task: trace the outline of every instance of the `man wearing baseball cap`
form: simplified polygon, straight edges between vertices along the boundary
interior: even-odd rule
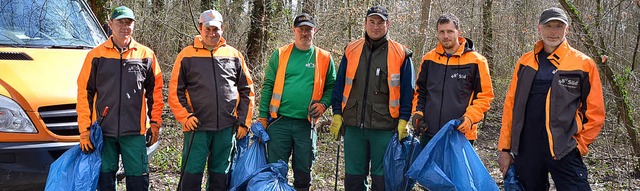
[[[108,106],[109,110],[102,122],[103,144],[101,157],[102,161],[98,185],[98,190],[116,190],[116,175],[120,154],[125,171],[127,190],[148,190],[149,184],[148,157],[146,151],[146,145],[151,145],[157,142],[162,121],[162,110],[164,106],[162,97],[163,77],[156,56],[151,49],[135,41],[132,37],[135,21],[135,17],[133,11],[127,7],[121,6],[114,9],[108,24],[113,33],[107,41],[96,47],[88,53],[77,81],[78,85],[78,97],[76,109],[78,114],[78,123],[81,149],[85,152],[93,152],[93,145],[89,139],[90,135],[89,126],[99,118],[95,114],[102,114]],[[145,140],[145,134],[151,134],[152,140],[147,144]],[[151,126],[147,131],[147,124]]]
[[[309,190],[311,179],[311,168],[316,152],[316,130],[312,127],[322,115],[330,103],[331,95],[335,79],[335,72],[334,63],[329,52],[313,45],[313,41],[317,24],[314,18],[306,13],[294,17],[293,24],[294,42],[281,47],[272,53],[268,65],[265,70],[265,77],[261,92],[261,98],[258,121],[266,128],[271,139],[268,143],[268,162],[272,163],[281,160],[288,161],[293,151],[292,163],[294,175],[294,186],[297,191]]]
[[[516,168],[518,178],[525,190],[549,190],[548,174],[550,173],[557,190],[591,190],[588,180],[587,169],[581,157],[588,153],[588,145],[594,142],[605,121],[605,111],[601,84],[597,67],[591,58],[570,46],[566,38],[569,23],[565,12],[558,8],[550,8],[543,11],[539,19],[538,30],[541,40],[536,43],[534,50],[523,55],[518,61],[505,99],[501,131],[498,145],[499,151],[498,163],[503,176],[511,166]]]
[[[226,44],[226,40],[221,36],[223,32],[223,16],[216,10],[207,10],[200,14],[198,27],[200,35],[195,36],[193,43],[182,50],[178,55],[174,64],[169,89],[168,102],[176,118],[182,125],[184,137],[182,166],[184,170],[182,180],[182,185],[178,186],[183,190],[200,190],[204,171],[206,164],[208,169],[207,190],[228,190],[228,175],[232,150],[235,140],[242,138],[247,134],[252,115],[254,103],[254,94],[251,76],[241,53],[236,49]]]
[[[365,36],[348,44],[343,57],[340,63],[332,96],[333,119],[330,128],[332,136],[336,139],[344,128],[345,180],[345,190],[354,191],[366,190],[365,180],[370,172],[372,181],[371,190],[385,190],[383,168],[383,155],[390,139],[396,131],[400,140],[408,136],[406,126],[411,114],[413,93],[412,63],[411,58],[412,52],[403,45],[389,38],[388,31],[390,24],[388,11],[384,6],[373,6],[367,10],[364,20]]]

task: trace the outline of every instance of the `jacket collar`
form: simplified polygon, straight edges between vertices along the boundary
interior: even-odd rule
[[[202,39],[201,35],[197,35],[194,37],[194,41],[193,44],[194,48],[205,49],[207,49],[201,41]],[[226,40],[222,37],[220,37],[220,41],[218,43],[214,48],[214,50],[224,46],[226,46]]]
[[[550,55],[546,58],[550,61],[555,61],[552,63],[555,63],[559,65],[563,59],[563,58],[567,57],[568,53],[572,50],[568,42],[565,37],[565,39],[554,52],[550,53]],[[541,40],[536,43],[536,44],[534,48],[534,52],[536,55],[540,52],[543,51],[544,45],[542,40]]]
[[[117,50],[116,46],[113,42],[113,36],[110,36],[108,40],[104,43],[103,44],[104,47],[112,49],[116,49],[117,52]],[[127,48],[127,50],[131,49],[133,50],[137,50],[138,46],[137,40],[136,42],[132,36],[131,39],[131,40]]]
[[[453,55],[456,56],[460,56],[464,53],[470,51],[471,51],[474,49],[473,45],[471,41],[463,37],[460,37],[459,35],[458,40],[460,44],[460,46],[459,47]],[[446,55],[445,49],[443,48],[441,43],[439,41],[438,44],[436,48],[436,53],[440,54],[441,55]]]

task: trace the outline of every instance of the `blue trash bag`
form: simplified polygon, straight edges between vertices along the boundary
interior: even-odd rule
[[[401,185],[403,181],[403,176],[405,172],[405,167],[411,166],[409,164],[407,165],[409,157],[411,148],[413,147],[413,152],[412,154],[411,161],[413,162],[421,152],[422,147],[418,139],[410,135],[406,138],[402,140],[402,144],[398,139],[398,135],[396,132],[390,140],[387,147],[385,152],[383,166],[384,170],[385,186],[385,191],[400,191],[411,190],[413,187],[416,181],[405,176],[405,186]],[[413,146],[410,144],[413,140]]]
[[[293,187],[289,185],[286,175],[288,171],[288,165],[284,161],[280,160],[276,163],[271,163],[263,170],[252,176],[250,180],[247,185],[247,191],[296,191]]]
[[[270,139],[268,134],[262,124],[258,122],[256,122],[251,126],[251,130],[253,134],[262,140],[262,142],[268,142]]]
[[[45,188],[46,191],[65,191],[72,190],[76,191],[83,190],[87,190],[96,191],[101,165],[101,153],[103,145],[102,132],[100,125],[96,122],[90,127],[90,138],[95,150],[88,154],[82,152],[79,145],[74,146],[67,151],[51,164]]]
[[[235,187],[242,183],[242,182],[256,170],[262,167],[267,164],[266,152],[265,143],[259,139],[258,135],[254,134],[251,138],[251,145],[244,151],[239,156],[231,173],[231,187]],[[266,137],[264,137],[268,140],[268,136],[265,132]],[[257,125],[253,124],[252,129]],[[266,139],[262,138],[263,141]]]
[[[523,187],[518,180],[516,176],[516,169],[514,164],[511,164],[504,178],[504,190],[507,191],[524,191],[524,189]]]
[[[472,191],[480,191],[499,190],[495,182],[465,136],[455,128],[460,124],[460,120],[455,119],[450,121],[444,125],[422,151],[407,172],[407,176],[416,180],[423,186],[430,190],[449,190]]]

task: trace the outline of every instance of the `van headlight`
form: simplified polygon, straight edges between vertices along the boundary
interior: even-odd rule
[[[0,96],[0,132],[8,132],[31,133],[38,133],[35,127],[25,112],[15,101],[4,96]]]

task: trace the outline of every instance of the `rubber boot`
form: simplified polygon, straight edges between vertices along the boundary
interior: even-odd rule
[[[228,190],[227,185],[228,181],[227,180],[228,176],[227,174],[223,174],[210,172],[207,174],[209,175],[207,181],[207,191],[223,191]]]
[[[298,170],[293,170],[294,174],[294,180],[293,185],[297,191],[306,190],[308,190],[310,186],[311,178],[311,174]]]
[[[143,174],[145,175],[139,176],[126,176],[126,187],[128,191],[148,191],[149,189],[149,177],[148,173]]]
[[[373,175],[371,176],[372,180],[372,184],[371,191],[384,191],[385,189],[385,187],[384,176],[373,176]]]
[[[98,190],[105,191],[115,191],[116,189],[116,172],[110,172],[106,173],[100,173],[98,183],[98,187],[97,185]]]
[[[201,173],[197,173],[193,174],[191,173],[185,172],[182,178],[181,187],[182,188],[177,190],[188,191],[200,191],[201,189],[201,184],[203,176],[203,174]]]
[[[345,180],[344,184],[345,186],[345,190],[350,191],[365,191],[366,189],[365,183],[366,177],[365,175],[354,175],[346,174],[345,176]]]

